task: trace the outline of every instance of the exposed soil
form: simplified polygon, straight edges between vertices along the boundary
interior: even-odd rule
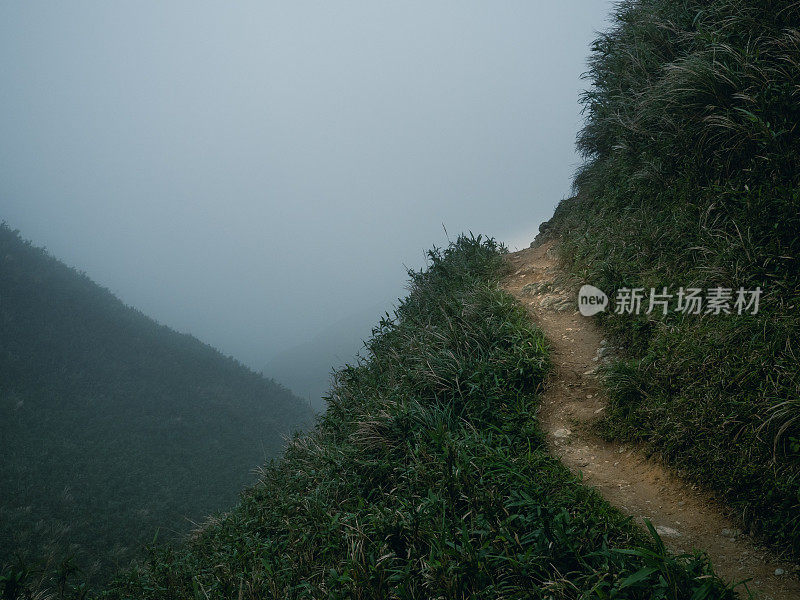
[[[504,288],[524,304],[551,344],[554,367],[545,390],[539,415],[551,449],[573,472],[581,472],[585,483],[595,488],[611,503],[642,524],[649,518],[669,548],[676,552],[706,551],[719,575],[729,583],[750,579],[747,586],[757,598],[776,600],[800,600],[800,584],[795,575],[797,567],[779,560],[753,542],[726,514],[725,508],[707,493],[680,479],[659,462],[648,458],[636,448],[603,440],[591,433],[589,425],[602,415],[607,403],[594,372],[612,352],[592,318],[582,316],[576,309],[577,290],[561,289],[555,280],[560,270],[550,241],[508,256],[514,272],[504,280]],[[740,595],[747,597],[744,586],[739,586]]]

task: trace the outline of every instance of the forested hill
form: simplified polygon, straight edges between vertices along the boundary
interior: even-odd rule
[[[296,428],[307,426],[313,417],[307,404],[273,381],[264,378],[189,335],[177,333],[124,304],[111,293],[21,238],[5,224],[0,226],[0,454],[0,564],[49,560],[56,565],[68,556],[95,581],[111,567],[124,565],[148,542],[174,536],[191,528],[191,521],[234,505],[239,491],[251,481],[253,469],[282,450],[285,436]]]

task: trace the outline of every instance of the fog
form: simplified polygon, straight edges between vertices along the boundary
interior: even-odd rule
[[[0,219],[158,321],[196,336],[258,370],[287,348],[308,343],[331,325],[361,315],[370,322],[404,293],[405,267],[422,267],[426,249],[464,231],[489,234],[516,248],[528,245],[557,202],[568,193],[578,160],[573,143],[581,121],[578,98],[590,42],[603,26],[611,3],[594,0],[481,2],[139,2],[3,2],[0,12]]]

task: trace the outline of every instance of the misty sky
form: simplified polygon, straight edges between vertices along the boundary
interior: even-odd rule
[[[148,315],[210,343],[257,369],[279,349],[312,337],[330,322],[390,304],[404,294],[405,266],[421,267],[426,247],[446,242],[442,223],[452,237],[465,230],[492,235],[512,246],[526,246],[558,201],[567,194],[578,159],[573,144],[581,121],[578,102],[590,42],[604,25],[611,3],[597,0],[473,2],[302,2],[33,2],[19,0],[0,3],[0,218]]]

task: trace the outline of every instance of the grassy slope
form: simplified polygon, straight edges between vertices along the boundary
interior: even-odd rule
[[[576,179],[577,196],[560,204],[550,226],[563,235],[562,251],[574,274],[614,295],[620,287],[725,287],[764,288],[760,313],[754,316],[628,316],[606,315],[602,322],[627,350],[627,356],[608,373],[614,406],[607,422],[609,435],[645,442],[696,480],[726,496],[756,532],[763,532],[780,545],[800,553],[800,269],[800,161],[800,5],[791,2],[718,0],[710,2],[643,0],[620,5],[614,28],[596,42],[589,69],[594,88],[585,96],[587,124],[578,141],[588,160]]]
[[[130,561],[157,532],[162,540],[189,528],[191,520],[235,504],[239,490],[253,481],[251,471],[267,457],[279,454],[291,429],[310,424],[312,417],[306,404],[273,381],[266,380],[192,337],[174,332],[128,307],[86,277],[20,239],[17,233],[0,225],[0,505],[0,566],[49,562],[56,567],[67,557],[74,559],[62,571],[78,566],[95,583]]]
[[[266,465],[257,484],[245,493],[237,509],[207,521],[182,548],[153,548],[150,559],[138,569],[121,575],[108,592],[106,598],[494,598],[689,598],[695,590],[706,590],[715,598],[733,597],[712,577],[703,577],[708,568],[701,558],[670,558],[656,542],[647,542],[626,520],[546,453],[535,417],[536,394],[548,367],[545,341],[521,307],[496,285],[504,264],[495,242],[463,238],[447,249],[430,253],[431,265],[425,272],[411,273],[411,295],[400,305],[395,319],[382,321],[368,344],[368,356],[361,364],[338,371],[327,411],[313,433],[294,439],[283,459]]]

